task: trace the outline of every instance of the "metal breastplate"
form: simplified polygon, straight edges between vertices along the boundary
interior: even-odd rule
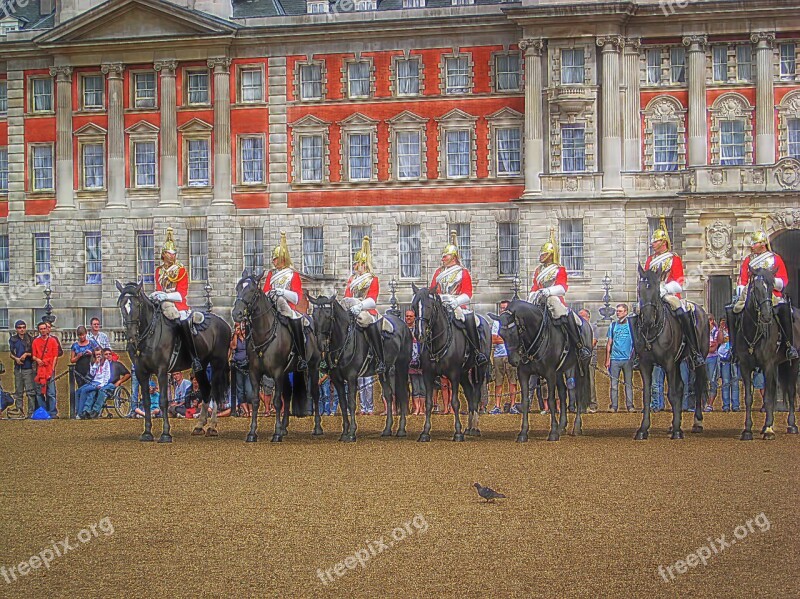
[[[536,280],[540,287],[544,288],[553,286],[561,266],[557,264],[552,264],[545,267],[538,267],[536,275]]]
[[[182,266],[176,263],[166,269],[163,265],[159,269],[159,282],[163,291],[167,293],[175,291],[177,288],[177,283],[180,270]]]
[[[364,275],[359,275],[351,281],[349,287],[352,297],[361,300],[365,299],[366,297],[374,277],[371,273],[367,273]]]
[[[671,270],[673,262],[673,255],[670,251],[663,254],[651,257],[650,267],[649,270],[656,272],[660,275],[662,280],[666,279]]]
[[[777,269],[775,257],[774,253],[770,251],[766,251],[761,254],[751,254],[749,266],[753,269],[759,269],[761,268],[770,270],[774,273]]]
[[[294,274],[293,270],[289,268],[287,268],[274,272],[271,278],[270,285],[272,289],[288,289],[291,285]]]
[[[440,294],[454,295],[458,289],[462,279],[462,272],[463,268],[460,266],[455,266],[442,271],[437,278],[437,283],[440,289]]]

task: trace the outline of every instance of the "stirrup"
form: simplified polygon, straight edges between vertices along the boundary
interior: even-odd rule
[[[298,355],[297,364],[297,370],[300,371],[304,371],[308,369],[308,365],[307,361],[303,358],[299,356]]]
[[[199,358],[193,356],[192,361],[192,368],[193,372],[200,372],[204,370],[204,369],[201,362],[200,362]]]
[[[800,355],[797,350],[793,345],[788,345],[786,352],[787,359],[789,360],[793,360],[800,359]]]
[[[592,352],[586,345],[582,346],[578,349],[578,354],[579,358],[583,360],[590,359],[592,355]]]
[[[705,365],[706,362],[701,353],[692,351],[690,353],[690,361],[695,368],[698,368]]]
[[[476,352],[475,357],[477,367],[478,366],[482,366],[488,363],[488,358],[481,352]]]

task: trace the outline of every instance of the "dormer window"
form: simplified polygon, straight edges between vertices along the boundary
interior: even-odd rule
[[[366,11],[373,11],[377,10],[377,0],[356,0],[355,5],[355,12]]]
[[[328,0],[324,0],[320,1],[311,1],[307,2],[307,14],[321,14],[328,13],[330,6]]]

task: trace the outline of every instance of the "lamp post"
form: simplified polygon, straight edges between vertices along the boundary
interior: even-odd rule
[[[615,312],[615,311],[611,306],[611,298],[610,293],[612,280],[607,272],[602,280],[604,295],[602,299],[604,307],[599,310],[603,321],[610,321]]]
[[[519,300],[519,294],[521,283],[518,272],[514,274],[513,283],[513,293],[512,300]]]
[[[54,315],[53,317],[52,310],[53,308],[50,299],[51,299],[52,291],[50,286],[50,282],[48,281],[43,291],[45,298],[45,302],[44,309],[45,313],[42,318],[42,322],[46,322],[52,325],[56,319]]]
[[[206,312],[210,312],[213,306],[211,298],[211,294],[213,290],[213,288],[209,281],[203,288],[205,292],[206,303],[205,301]]]
[[[389,288],[391,292],[390,301],[391,306],[387,313],[397,316],[401,316],[401,312],[398,308],[398,304],[396,296],[397,282],[393,276],[389,284]]]

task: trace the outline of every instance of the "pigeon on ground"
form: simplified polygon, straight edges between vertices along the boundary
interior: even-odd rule
[[[477,482],[472,485],[476,488],[478,493],[480,497],[485,499],[488,502],[493,501],[498,498],[506,498],[505,494],[499,493],[488,487],[483,487]]]

